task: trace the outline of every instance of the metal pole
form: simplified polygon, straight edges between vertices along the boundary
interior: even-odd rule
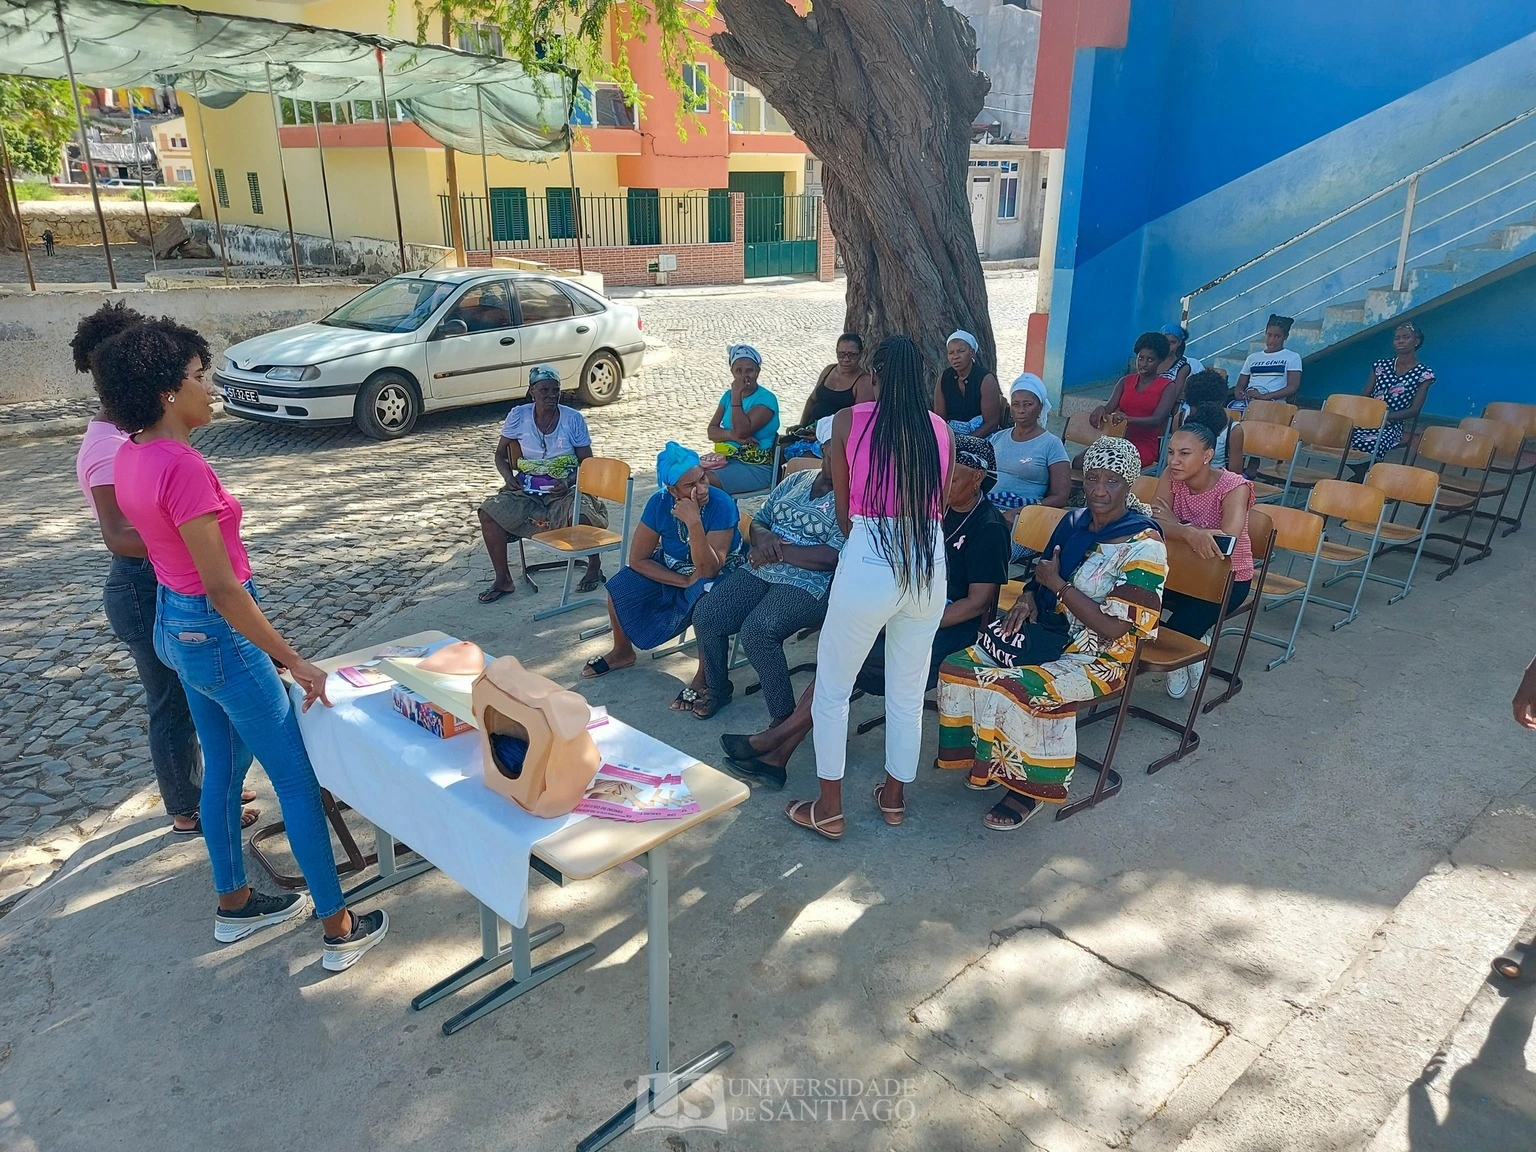
[[[319,125],[318,115],[313,120],[327,220],[328,232],[331,245],[333,271],[339,271],[339,255],[336,244],[328,186],[323,147]]]
[[[85,168],[102,239],[110,285],[115,290],[118,285],[106,226],[93,165],[91,161],[87,135],[78,86],[73,67],[62,11],[62,0],[55,0],[56,23],[69,81],[80,140],[82,162]]]
[[[573,154],[574,134],[567,124],[567,153],[572,195],[573,219],[579,270],[584,274],[585,270],[582,236],[581,210],[575,175]]]
[[[216,232],[216,242],[226,285],[232,282],[227,258],[226,249],[219,212],[218,190],[208,150],[206,126],[206,107],[200,99],[201,73],[193,73],[193,89],[194,99],[199,109],[198,128],[206,175],[208,180]]]
[[[376,59],[380,82],[386,132],[386,140],[398,244],[402,273],[408,270],[398,189],[396,166],[393,146],[391,124],[384,65],[384,54],[382,48],[376,48]]]
[[[36,279],[30,258],[29,243],[19,204],[19,197],[16,191],[14,180],[4,136],[3,124],[0,124],[0,165],[3,165],[3,176],[6,182],[7,198],[11,205],[16,219],[21,249],[28,277],[29,289],[36,292]]]
[[[281,140],[281,108],[273,86],[269,63],[263,63],[274,116],[274,139],[277,149],[280,172],[280,179],[290,240],[291,258],[296,284],[302,284],[299,262],[286,174],[286,169]]]
[[[485,236],[488,256],[494,257],[493,216],[490,205],[490,188],[488,174],[488,163],[483,116],[482,88],[477,84],[476,89],[478,127],[479,131],[481,164],[485,198]]]
[[[158,265],[154,245],[154,232],[151,215],[148,205],[147,192],[144,181],[143,166],[137,155],[137,143],[138,123],[137,119],[132,119],[133,135],[132,147],[135,165],[138,171],[139,185],[146,223],[152,265],[152,269],[157,271]],[[131,117],[133,112],[132,100],[130,96],[129,110]]]
[[[1415,175],[1408,183],[1394,279],[1394,291],[1401,292],[1404,286],[1407,260],[1415,208],[1419,176]]]

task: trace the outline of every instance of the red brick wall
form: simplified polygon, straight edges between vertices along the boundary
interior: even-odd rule
[[[744,278],[744,194],[732,193],[733,239],[732,243],[657,246],[584,247],[585,269],[602,274],[606,284],[633,287],[651,286],[657,283],[656,273],[648,271],[648,265],[664,254],[677,256],[677,269],[667,274],[667,283],[674,285],[741,284]],[[577,266],[575,248],[545,249],[507,249],[503,254],[510,257],[566,268]],[[470,266],[490,266],[490,253],[481,251],[465,253]]]
[[[835,279],[836,259],[835,240],[832,233],[824,198],[818,201],[818,262],[817,277],[819,281],[828,282]]]

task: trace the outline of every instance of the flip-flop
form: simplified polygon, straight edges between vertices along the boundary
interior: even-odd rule
[[[595,591],[598,587],[607,584],[607,574],[600,571],[595,577],[586,576],[578,583],[577,592],[583,594]]]
[[[844,834],[843,830],[833,832],[822,826],[815,816],[815,800],[798,800],[789,802],[785,809],[785,816],[795,825],[812,831],[829,840],[840,840]],[[846,819],[841,815],[833,818],[843,820],[846,826]]]
[[[478,594],[477,599],[482,603],[493,603],[503,597],[514,593],[516,589],[503,589],[494,585]]]
[[[982,817],[983,826],[992,831],[1007,832],[1018,830],[1046,806],[1037,799],[1028,811],[1020,812],[1008,805],[1015,794],[1009,793]],[[1016,821],[1009,823],[999,823],[996,814],[1000,808],[1007,815],[1017,817]]]
[[[984,778],[977,778],[974,768],[966,777],[964,784],[966,788],[979,791],[989,791],[1001,786],[1001,782],[992,776],[989,770]]]
[[[194,818],[194,823],[189,828],[179,828],[172,824],[169,830],[173,835],[184,836],[193,836],[202,835],[203,831],[200,815]],[[252,807],[242,808],[241,825],[242,830],[251,828],[259,819],[261,814],[259,809]]]
[[[587,662],[581,674],[582,679],[591,679],[601,677],[612,671],[622,670],[633,666],[633,662],[620,666],[612,666],[607,658],[600,656],[592,659]]]
[[[241,795],[241,800],[242,804],[249,804],[253,802],[257,799],[257,795],[255,791],[251,789],[243,789]]]
[[[877,807],[887,826],[899,826],[904,821],[905,804],[894,808],[885,806],[882,801],[885,781],[883,780],[876,784],[873,795]]]
[[[691,712],[700,694],[690,686],[685,686],[678,693],[669,706],[670,710],[677,712]]]

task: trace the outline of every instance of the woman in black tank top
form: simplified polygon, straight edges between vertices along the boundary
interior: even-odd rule
[[[873,377],[861,364],[863,341],[857,333],[845,332],[839,338],[836,345],[837,362],[824,369],[806,402],[800,422],[801,426],[808,425],[860,402],[874,400]]]
[[[957,433],[986,438],[1002,426],[1004,418],[1001,390],[996,377],[980,360],[978,342],[969,332],[957,331],[948,339],[946,352],[949,364],[940,377],[934,391],[932,410],[948,422]]]

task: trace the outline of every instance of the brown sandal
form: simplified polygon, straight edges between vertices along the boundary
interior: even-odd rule
[[[831,831],[822,825],[817,819],[815,811],[816,800],[798,800],[789,802],[784,811],[787,818],[798,826],[815,832],[824,838],[835,841],[843,838],[844,830]],[[843,815],[839,815],[828,820],[844,820]]]
[[[873,795],[876,805],[886,825],[894,827],[901,825],[904,819],[905,807],[904,801],[900,807],[891,808],[883,804],[883,790],[886,782],[882,780],[876,785]]]

